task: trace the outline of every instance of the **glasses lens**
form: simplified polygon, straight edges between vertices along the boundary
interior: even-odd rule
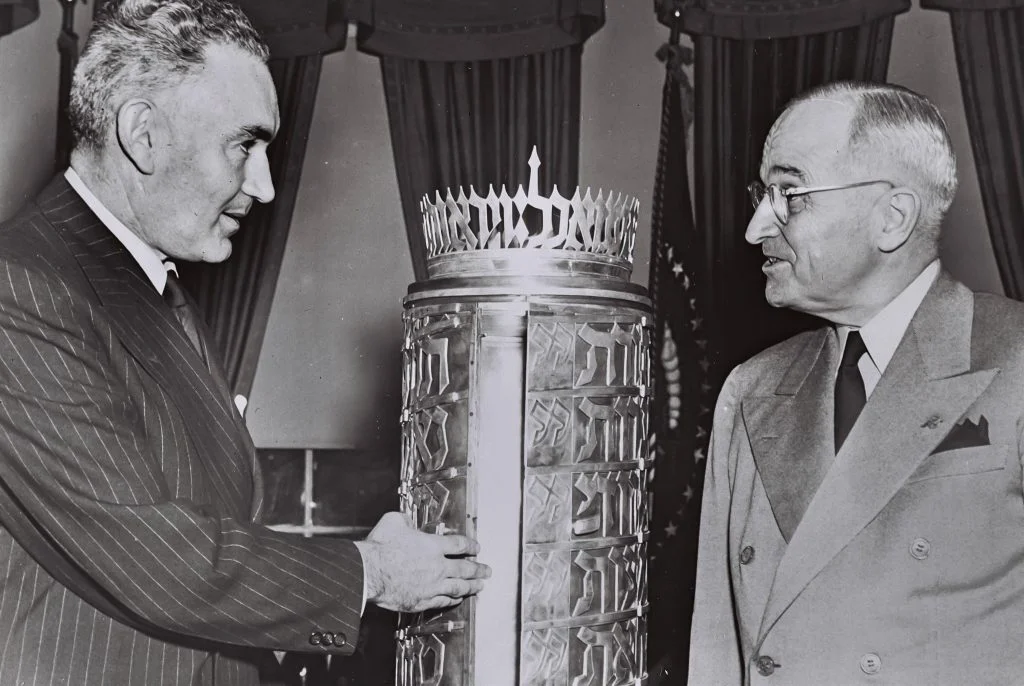
[[[765,186],[759,181],[754,181],[747,186],[748,193],[752,204],[755,209],[759,206],[765,195],[766,191]]]
[[[789,204],[788,200],[783,194],[780,188],[774,184],[768,186],[766,190],[770,204],[777,218],[781,224],[785,225],[788,221],[789,209]]]

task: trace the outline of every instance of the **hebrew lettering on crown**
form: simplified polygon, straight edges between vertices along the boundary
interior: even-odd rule
[[[541,164],[535,145],[529,159],[530,174],[527,190],[520,185],[511,196],[503,186],[497,194],[492,185],[485,196],[481,196],[470,186],[468,196],[461,186],[454,197],[449,188],[444,196],[437,190],[433,199],[426,193],[420,203],[428,259],[450,253],[487,250],[531,248],[575,251],[608,256],[632,263],[640,203],[636,198],[599,190],[595,198],[588,187],[582,194],[578,186],[570,198],[563,197],[555,185],[549,197],[538,192],[538,170]]]

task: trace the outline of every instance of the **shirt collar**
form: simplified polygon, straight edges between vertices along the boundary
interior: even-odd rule
[[[163,253],[148,245],[122,222],[114,216],[88,188],[73,168],[69,167],[64,175],[68,182],[100,220],[123,245],[137,262],[158,292],[162,294],[167,281],[167,271],[177,271],[172,262],[165,262],[166,257]]]
[[[913,317],[940,272],[940,262],[937,258],[927,266],[908,286],[859,330],[872,361],[880,373],[884,373],[905,333]],[[842,351],[848,335],[855,327],[842,326],[837,327]]]

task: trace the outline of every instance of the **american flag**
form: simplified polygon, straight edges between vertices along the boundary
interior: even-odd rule
[[[652,257],[650,289],[655,311],[655,390],[652,414],[652,451],[656,455],[651,522],[649,651],[652,685],[685,684],[689,625],[692,606],[701,489],[717,386],[704,300],[703,241],[694,223],[687,166],[687,133],[692,122],[693,91],[683,67],[692,63],[692,49],[678,44],[676,33],[657,53],[666,66],[660,138],[652,212]]]

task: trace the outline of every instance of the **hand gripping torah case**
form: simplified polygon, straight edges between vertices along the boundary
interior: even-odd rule
[[[648,499],[651,309],[645,290],[629,281],[638,207],[636,199],[575,192],[571,198],[539,195],[536,188],[537,156],[533,152],[529,188],[482,197],[472,190],[422,200],[429,278],[411,285],[404,303],[401,505],[419,529],[433,533],[465,533],[481,542],[478,558],[494,570],[483,592],[446,611],[401,616],[395,682],[400,686],[613,686],[646,684]]]

